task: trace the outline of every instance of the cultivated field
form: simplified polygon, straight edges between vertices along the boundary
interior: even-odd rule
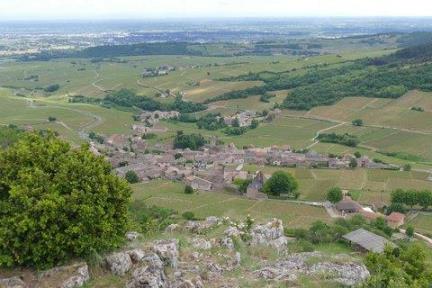
[[[179,212],[180,214],[186,211],[193,211],[197,217],[216,216],[227,216],[236,219],[241,219],[245,217],[249,214],[259,221],[265,221],[274,218],[282,219],[287,227],[301,227],[306,226],[317,220],[329,221],[330,219],[324,209],[312,207],[304,205],[294,204],[277,200],[267,200],[261,201],[249,200],[243,197],[237,195],[224,192],[200,192],[190,195],[183,193],[184,187],[182,183],[163,180],[156,180],[151,182],[132,185],[134,190],[133,201],[145,200],[146,204],[171,208]]]
[[[336,186],[353,193],[359,202],[367,204],[373,204],[381,206],[389,203],[390,195],[393,190],[398,188],[409,189],[432,189],[432,182],[427,180],[428,173],[412,171],[408,172],[384,170],[357,169],[351,170],[316,169],[294,168],[266,167],[251,165],[247,165],[246,170],[251,171],[261,170],[269,175],[278,170],[284,170],[289,172],[296,177],[299,183],[300,199],[314,201],[325,201],[327,189]]]

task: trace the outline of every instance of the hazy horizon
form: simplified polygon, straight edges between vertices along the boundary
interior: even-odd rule
[[[82,20],[141,20],[192,19],[213,18],[217,19],[232,18],[307,18],[311,17],[334,18],[347,17],[351,18],[378,17],[432,17],[432,2],[425,0],[412,0],[407,8],[406,1],[398,0],[391,1],[387,0],[376,1],[372,0],[329,0],[325,1],[313,0],[297,1],[263,0],[240,0],[236,1],[216,0],[204,0],[200,1],[188,0],[161,0],[152,2],[136,0],[83,0],[65,1],[43,0],[38,1],[32,0],[0,0],[0,17],[3,21],[59,21]]]

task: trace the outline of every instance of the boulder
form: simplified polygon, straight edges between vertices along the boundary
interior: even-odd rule
[[[204,250],[208,250],[212,248],[212,246],[211,242],[203,238],[199,238],[197,237],[192,239],[191,244],[194,248]]]
[[[370,274],[366,267],[362,264],[356,262],[347,255],[337,255],[332,257],[316,252],[310,252],[306,253],[299,253],[290,255],[288,258],[280,260],[274,263],[256,271],[254,273],[257,278],[266,279],[280,280],[295,281],[299,275],[309,275],[314,277],[318,277],[321,275],[325,275],[326,280],[330,280],[348,286],[354,286],[362,282],[368,278]],[[307,261],[312,258],[313,258],[313,261]],[[343,258],[345,259],[343,261],[339,260]],[[310,262],[315,264],[308,263]]]
[[[165,230],[165,232],[170,233],[174,232],[174,231],[178,230],[179,226],[178,224],[171,224],[167,226]]]
[[[224,234],[228,237],[238,237],[241,233],[239,229],[233,226],[229,226],[224,232]]]
[[[135,263],[143,261],[142,260],[145,256],[145,252],[141,249],[133,249],[125,252],[130,256],[131,260]]]
[[[158,255],[154,253],[149,253],[151,254],[147,254],[142,260],[146,262],[148,265],[150,269],[157,270],[162,270],[164,266],[164,264],[163,262]]]
[[[284,230],[283,225],[281,220],[277,219],[273,219],[272,221],[262,225],[258,225],[253,228],[251,232],[251,238],[252,236],[251,244],[254,245],[268,244],[271,241],[279,238],[284,236]]]
[[[198,276],[194,278],[193,279],[180,281],[180,282],[175,284],[174,287],[175,288],[204,288],[204,286],[203,284],[200,276]]]
[[[106,262],[109,269],[113,274],[117,275],[122,276],[130,270],[132,266],[132,262],[131,258],[127,253],[123,252],[117,252],[119,253],[114,253],[106,257]]]
[[[74,275],[69,278],[65,281],[63,282],[62,287],[63,288],[75,288],[82,287],[86,282],[90,280],[90,276],[88,266],[87,264],[83,264],[83,265],[78,267],[76,271],[76,275]]]
[[[165,288],[170,287],[169,282],[168,282],[163,270],[156,270],[152,269],[148,266],[145,266],[138,268],[133,272],[132,279],[126,284],[126,288]]]
[[[155,242],[153,246],[153,250],[167,265],[171,265],[172,268],[176,268],[179,254],[178,249],[178,240],[174,239],[170,239],[172,240],[159,240]]]
[[[234,248],[234,243],[232,239],[233,238],[227,237],[223,237],[225,238],[222,238],[220,243],[222,247],[224,247],[230,250],[234,250],[235,246]]]
[[[220,219],[218,217],[214,216],[211,216],[207,217],[205,221],[207,225],[212,226],[218,225],[220,223]]]
[[[224,270],[219,264],[213,262],[209,262],[211,263],[208,263],[207,268],[210,272],[212,272],[216,274],[222,274]]]
[[[12,278],[8,278],[0,279],[0,287],[9,288],[26,288],[27,286],[23,280],[22,280],[18,277],[10,277]]]
[[[129,231],[131,232],[127,232],[125,236],[128,241],[133,241],[137,239],[140,235],[138,232],[134,231]]]

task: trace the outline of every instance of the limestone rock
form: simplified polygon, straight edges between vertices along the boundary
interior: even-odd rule
[[[192,239],[191,243],[194,248],[204,250],[208,250],[212,248],[212,246],[211,242],[205,239],[197,237]]]
[[[132,280],[126,284],[126,288],[166,288],[170,287],[169,282],[168,282],[163,270],[156,270],[152,269],[148,266],[144,266],[136,269],[133,273]]]
[[[162,270],[164,266],[164,264],[163,262],[158,255],[154,253],[149,253],[151,254],[147,254],[142,260],[146,262],[150,268],[150,269],[157,270]]]
[[[90,276],[87,263],[81,266],[76,270],[77,273],[69,278],[65,281],[63,282],[62,287],[63,288],[75,288],[82,287],[86,282],[90,280]]]
[[[227,237],[225,237],[221,239],[221,246],[226,248],[230,250],[234,250],[235,246],[234,248],[234,243],[232,239],[233,238]]]
[[[225,235],[229,237],[238,237],[240,234],[240,230],[237,228],[233,226],[229,226],[224,232]]]
[[[141,249],[133,249],[125,252],[130,256],[131,260],[135,263],[142,261],[142,260],[145,256],[145,252]]]
[[[165,230],[165,232],[171,233],[177,230],[178,230],[179,226],[178,224],[171,224],[167,226]]]
[[[127,232],[125,236],[128,241],[133,241],[137,239],[140,235],[138,232],[134,231],[129,231],[131,232]]]
[[[256,271],[254,273],[257,278],[279,280],[286,280],[291,281],[296,280],[299,275],[307,275],[316,276],[325,275],[326,279],[348,286],[353,286],[360,283],[368,278],[370,274],[366,267],[362,264],[347,260],[339,261],[339,258],[344,257],[350,259],[348,255],[338,255],[333,258],[334,262],[332,262],[332,257],[316,252],[310,252],[308,253],[299,253],[291,255],[288,258],[280,260],[274,263]],[[307,260],[311,258],[314,259],[315,264],[308,264]]]
[[[132,265],[132,261],[130,256],[127,253],[123,252],[117,252],[119,253],[114,253],[110,255],[106,258],[106,262],[109,269],[113,274],[117,275],[122,276],[131,269]]]
[[[179,254],[178,249],[178,240],[174,239],[170,239],[172,240],[159,240],[154,243],[153,248],[155,252],[167,265],[171,265],[171,267],[176,268]]]
[[[12,277],[10,278],[0,279],[0,287],[9,288],[25,288],[28,286],[24,283],[23,279],[22,281],[19,277]]]

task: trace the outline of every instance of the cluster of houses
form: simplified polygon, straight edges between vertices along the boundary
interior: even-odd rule
[[[360,204],[352,199],[348,196],[344,196],[344,198],[340,202],[336,203],[334,207],[338,214],[343,217],[349,217],[353,215],[360,214],[366,219],[370,221],[375,220],[378,218],[384,218],[386,221],[389,227],[393,228],[397,228],[403,225],[405,221],[405,215],[401,213],[397,212],[393,212],[388,215],[384,215],[378,212],[373,211],[370,207],[364,207]]]
[[[92,149],[96,151],[103,151],[108,157],[117,174],[123,176],[129,171],[134,171],[142,182],[158,178],[184,181],[195,189],[207,191],[230,187],[234,187],[233,183],[236,179],[251,180],[251,184],[246,195],[251,198],[257,199],[266,197],[260,191],[265,181],[263,173],[253,174],[243,170],[243,164],[267,165],[293,167],[321,167],[338,169],[349,168],[353,159],[358,162],[358,167],[373,168],[385,168],[382,163],[378,165],[365,156],[358,158],[351,156],[346,156],[339,158],[333,158],[314,152],[300,153],[293,151],[289,145],[260,148],[253,147],[238,149],[234,144],[224,145],[217,145],[217,141],[213,141],[200,150],[180,149],[173,149],[171,145],[159,144],[150,147],[147,141],[141,136],[153,132],[157,132],[164,128],[157,125],[150,127],[139,125],[133,125],[134,136],[128,136],[115,134],[105,140],[104,144],[92,144]],[[146,112],[141,115],[142,119],[154,121],[175,116],[172,112]]]
[[[159,76],[163,76],[168,75],[171,71],[175,71],[176,69],[175,67],[167,64],[160,65],[160,66],[156,68],[145,68],[141,74],[143,78],[154,77]]]
[[[158,110],[154,111],[144,111],[136,117],[147,126],[152,126],[156,124],[161,120],[163,120],[177,118],[181,115],[178,111],[161,111]]]
[[[256,112],[252,111],[245,111],[236,114],[232,116],[227,116],[223,119],[225,124],[229,126],[233,126],[233,125],[237,120],[238,122],[239,127],[248,127],[252,124],[252,120],[256,117]]]

